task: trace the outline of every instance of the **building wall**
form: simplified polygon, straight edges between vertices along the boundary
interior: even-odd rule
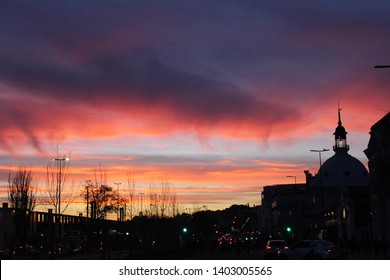
[[[262,203],[264,219],[264,224],[265,228],[262,230],[267,232],[267,234],[273,238],[288,239],[300,239],[307,236],[308,231],[305,227],[307,216],[309,212],[308,195],[305,184],[287,184],[283,185],[266,186],[263,188],[262,199]],[[291,228],[291,232],[287,232],[287,227]]]
[[[371,201],[372,205],[372,224],[374,240],[390,243],[390,113],[385,116],[371,127],[370,138],[367,149],[364,151],[368,159],[368,164],[370,172]]]

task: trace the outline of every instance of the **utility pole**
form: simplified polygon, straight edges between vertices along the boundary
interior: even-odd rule
[[[141,193],[138,194],[141,196],[141,207],[140,216],[143,216],[143,195],[147,194],[145,192],[141,192]]]
[[[324,213],[325,209],[324,208],[324,194],[323,177],[322,173],[321,171],[320,178],[321,197],[321,215],[320,219],[323,232],[323,235],[325,235],[325,228]],[[322,164],[322,160],[321,155],[324,151],[325,152],[329,151],[329,149],[324,149],[324,148],[320,150],[318,149],[309,150],[312,152],[317,152],[319,155],[319,171],[320,171]]]
[[[65,166],[65,161],[69,161],[69,158],[52,158],[52,161],[55,161],[57,166],[56,183],[55,197],[56,209],[56,214],[61,214],[61,193],[63,189],[63,173],[62,175],[64,164]]]
[[[297,192],[297,177],[295,176],[289,175],[285,176],[289,178],[294,178],[294,194],[295,198],[294,215],[294,229],[292,229],[296,232],[294,233],[298,233],[298,211]]]
[[[89,184],[88,184],[85,186],[86,190],[86,205],[87,203],[86,208],[86,213],[87,211],[86,216],[88,219],[89,215]]]
[[[63,190],[64,179],[63,170],[63,166],[65,165],[65,161],[69,161],[69,158],[52,158],[52,161],[55,161],[57,166],[56,183],[55,197],[56,203],[55,201],[56,211],[56,218],[57,234],[58,248],[56,248],[56,252],[55,253],[62,256],[62,230],[60,222],[61,208],[61,194]]]
[[[121,215],[120,217],[119,200],[120,196],[119,195],[119,186],[123,183],[119,182],[115,182],[117,183],[113,183],[117,186],[117,221],[118,221],[122,220],[120,219]]]

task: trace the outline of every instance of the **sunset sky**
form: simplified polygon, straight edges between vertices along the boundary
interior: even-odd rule
[[[42,186],[45,180],[46,166],[56,154],[57,144],[62,155],[71,152],[69,181],[74,181],[77,188],[102,165],[107,167],[109,184],[123,181],[122,192],[126,193],[128,172],[135,175],[137,192],[147,192],[150,182],[164,176],[175,186],[179,203],[188,208],[204,204],[210,209],[222,209],[236,203],[260,204],[261,187],[265,185],[295,182],[290,176],[296,176],[298,182],[304,182],[303,170],[318,171],[318,155],[309,149],[332,149],[334,129],[337,125],[337,109],[340,102],[343,124],[348,132],[349,153],[368,165],[363,151],[367,146],[371,126],[390,111],[390,69],[375,69],[373,65],[390,64],[390,0],[366,1],[335,1],[181,0],[150,1],[146,0],[24,1],[15,0],[0,2],[0,171],[1,201],[5,201],[8,172],[23,164],[34,169],[36,182]],[[322,155],[324,160],[333,155],[333,150]]]

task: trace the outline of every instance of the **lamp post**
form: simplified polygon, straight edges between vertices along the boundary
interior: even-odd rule
[[[297,181],[296,176],[290,175],[285,176],[289,178],[294,178],[294,194],[295,198],[294,221],[294,228],[297,233],[298,231],[298,215],[297,210],[298,206],[297,199]]]
[[[141,192],[141,193],[138,194],[141,196],[141,207],[140,216],[143,216],[143,195],[147,194],[145,192]]]
[[[121,220],[120,219],[120,215],[119,204],[119,186],[123,183],[119,182],[117,182],[113,183],[117,186],[117,221]]]
[[[321,154],[322,152],[326,152],[330,150],[328,149],[323,149],[319,150],[313,149],[309,151],[314,152],[315,152],[319,153],[319,157],[320,169],[322,164]]]
[[[324,193],[323,180],[323,176],[321,171],[320,178],[321,197],[321,218],[320,220],[322,225],[323,234],[325,234],[325,230],[324,215]],[[325,152],[329,151],[329,149],[324,149],[313,149],[309,151],[314,152],[315,152],[319,154],[319,171],[320,171],[322,164],[322,159],[321,155],[324,151]]]
[[[86,216],[88,219],[89,215],[89,186],[90,188],[89,184],[86,184],[85,188],[86,192]]]
[[[63,168],[65,164],[65,161],[69,161],[69,158],[62,158],[56,157],[58,158],[52,158],[52,161],[55,161],[57,166],[56,183],[55,197],[56,217],[56,223],[57,231],[56,235],[58,244],[58,248],[56,248],[56,250],[55,254],[59,256],[62,256],[62,230],[60,222],[61,206],[61,193],[63,189],[64,177],[63,172]]]
[[[56,181],[55,200],[56,214],[61,214],[61,194],[62,190],[63,178],[62,170],[65,163],[65,161],[69,161],[69,158],[52,158],[52,161],[55,161],[57,166],[57,176]]]

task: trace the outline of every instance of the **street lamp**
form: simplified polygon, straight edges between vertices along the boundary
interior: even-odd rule
[[[285,176],[289,178],[294,178],[294,189],[295,203],[294,216],[295,224],[294,222],[295,230],[297,230],[298,226],[298,210],[297,193],[297,181],[296,176],[290,175]],[[290,230],[289,233],[291,230],[290,228]]]
[[[319,150],[313,149],[309,151],[314,152],[320,153],[319,154],[319,159],[320,167],[321,169],[322,162],[321,158],[321,154],[322,152],[326,152],[330,150],[328,149],[323,149]]]
[[[140,216],[143,216],[143,195],[147,194],[144,192],[138,194],[141,196],[141,207]]]
[[[119,182],[115,182],[117,183],[113,183],[117,186],[117,221],[121,220],[120,219],[119,206],[119,186],[123,183]]]
[[[63,174],[63,168],[65,165],[65,161],[69,161],[69,158],[52,158],[52,161],[55,161],[57,166],[57,176],[56,181],[57,181],[55,193],[56,221],[57,232],[56,235],[58,243],[58,250],[61,250],[57,252],[55,253],[62,256],[62,232],[59,215],[61,214],[61,193],[63,190],[63,185],[66,174],[67,173]]]
[[[55,193],[55,200],[56,206],[55,204],[56,210],[56,214],[61,214],[61,196],[63,180],[63,176],[64,176],[62,173],[63,166],[65,165],[65,161],[69,161],[69,158],[52,158],[52,161],[55,161],[57,166],[57,181]]]
[[[323,181],[323,177],[322,173],[324,172],[321,172],[320,177],[321,196],[321,209],[322,207],[321,214],[321,218],[323,233],[325,233],[324,213],[324,192]],[[321,155],[324,151],[325,152],[329,151],[329,149],[324,149],[324,148],[320,150],[318,149],[313,149],[309,151],[313,152],[317,152],[319,155],[319,171],[320,171],[322,164],[322,160]]]

